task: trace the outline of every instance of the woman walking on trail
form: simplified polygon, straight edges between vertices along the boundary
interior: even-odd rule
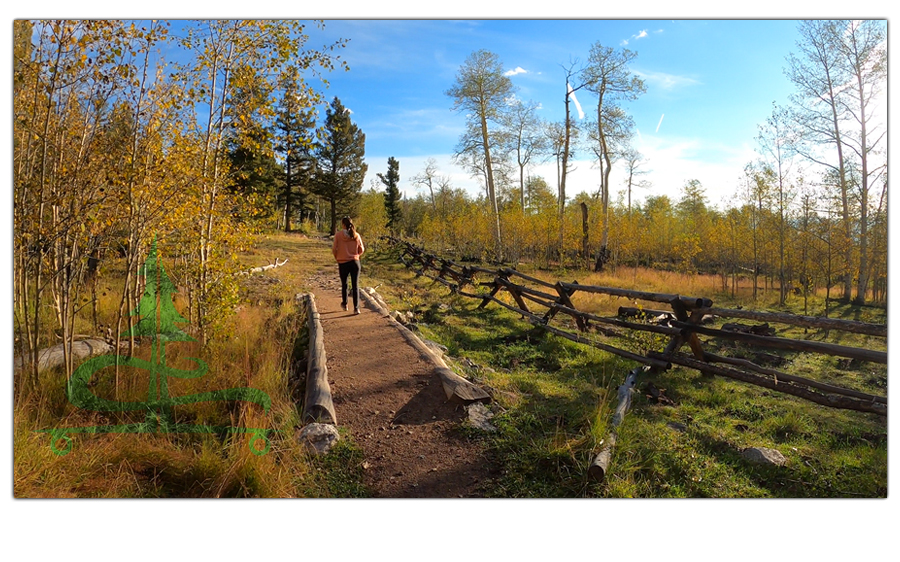
[[[345,216],[341,221],[343,229],[336,231],[334,238],[332,252],[338,264],[342,290],[342,310],[348,310],[347,284],[349,275],[352,286],[352,296],[354,307],[354,314],[360,314],[359,305],[358,277],[361,268],[359,259],[365,250],[362,239],[349,217]]]

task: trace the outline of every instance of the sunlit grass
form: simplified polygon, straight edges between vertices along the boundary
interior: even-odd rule
[[[679,368],[639,379],[631,410],[618,430],[617,443],[606,480],[600,485],[587,479],[587,469],[610,430],[609,421],[617,403],[617,388],[634,364],[597,350],[542,333],[515,314],[493,304],[478,310],[479,301],[451,294],[447,288],[402,267],[390,251],[371,257],[369,273],[392,309],[415,312],[422,335],[446,346],[457,371],[494,390],[497,433],[483,436],[500,468],[500,475],[482,490],[486,496],[498,497],[885,497],[887,489],[885,420],[875,415],[831,409],[764,389]],[[745,284],[734,299],[717,276],[700,276],[638,268],[620,268],[615,272],[596,274],[585,271],[521,271],[554,284],[557,280],[710,298],[722,307],[752,302],[752,288]],[[788,360],[803,372],[836,368],[841,384],[874,391],[887,375],[882,366],[863,367],[836,359],[794,354]],[[635,306],[628,299],[581,293],[573,297],[576,308],[600,315],[616,315],[619,306]],[[740,453],[748,447],[777,448],[788,459],[785,467],[763,467],[749,463]],[[661,350],[668,338],[644,333],[635,338],[603,341],[634,351]],[[833,317],[884,319],[877,311],[829,303]],[[672,406],[657,405],[643,395],[642,388],[649,379],[676,403]],[[762,292],[754,308],[777,310],[778,291]],[[852,336],[843,340],[848,345],[880,345],[871,338]],[[790,295],[787,310],[802,313],[802,297]],[[779,325],[780,333],[793,337],[811,336]],[[811,309],[825,306],[822,296],[810,298]],[[669,305],[643,302],[644,306],[667,310]]]

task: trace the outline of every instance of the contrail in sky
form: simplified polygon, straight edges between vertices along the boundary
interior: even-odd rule
[[[664,114],[662,114],[658,124],[655,132],[658,133],[660,127],[664,117]]]
[[[574,102],[579,115],[579,119],[584,119],[585,115],[580,104],[575,96],[574,90],[571,85],[567,83],[568,94]]]

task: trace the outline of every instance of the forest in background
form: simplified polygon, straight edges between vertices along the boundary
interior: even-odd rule
[[[439,254],[502,262],[532,261],[540,267],[561,266],[591,267],[596,271],[622,264],[720,275],[724,291],[734,296],[740,279],[749,280],[754,301],[760,289],[778,291],[781,306],[790,293],[804,296],[804,313],[823,313],[807,310],[807,297],[824,289],[826,306],[831,297],[845,303],[887,303],[887,132],[880,104],[887,80],[885,27],[882,21],[814,20],[798,22],[797,52],[787,54],[784,72],[796,89],[787,105],[773,104],[771,115],[757,127],[757,159],[747,163],[725,209],[711,207],[699,180],[686,180],[677,196],[648,196],[638,203],[636,194],[649,183],[642,178],[651,163],[634,147],[635,125],[626,108],[647,91],[643,80],[628,69],[639,54],[594,43],[584,67],[564,66],[567,91],[564,122],[548,124],[537,117],[538,103],[519,99],[496,54],[481,50],[473,52],[459,70],[448,95],[468,121],[455,151],[456,162],[482,181],[485,192],[475,199],[453,186],[432,160],[411,179],[423,191],[417,197],[395,202],[385,193],[386,214],[382,214],[377,185],[365,193],[361,223],[416,239]],[[566,196],[566,180],[576,151],[590,154],[602,177],[596,192]],[[597,100],[593,118],[581,125],[572,118],[569,104],[580,89],[592,92]],[[534,163],[548,160],[556,164],[557,176],[549,179],[527,173]],[[611,167],[621,167],[626,179],[622,186],[610,185]]]

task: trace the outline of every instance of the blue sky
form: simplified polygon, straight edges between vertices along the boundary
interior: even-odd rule
[[[327,97],[339,96],[367,137],[368,188],[376,172],[386,172],[388,156],[400,160],[401,187],[408,195],[416,192],[408,179],[423,169],[426,158],[436,158],[442,173],[452,176],[454,184],[478,194],[481,184],[451,163],[451,155],[464,126],[464,116],[451,111],[452,100],[445,94],[466,57],[478,48],[496,52],[518,90],[519,98],[541,103],[540,116],[551,121],[564,119],[565,66],[584,64],[593,43],[638,52],[631,70],[645,80],[647,92],[626,107],[633,116],[639,133],[635,144],[645,156],[652,188],[632,194],[637,201],[649,194],[666,194],[676,199],[685,181],[699,178],[714,205],[733,193],[744,165],[755,158],[757,126],[771,114],[773,101],[785,105],[793,88],[782,73],[786,56],[795,49],[797,20],[326,20],[325,31],[315,33],[313,43],[341,37],[351,40],[342,53],[351,71],[330,73]],[[593,168],[587,151],[581,151],[576,169],[569,177],[569,194],[596,191],[599,183],[598,171]],[[582,89],[575,95],[587,114],[592,114],[597,99]],[[534,170],[555,187],[555,164],[549,163]],[[614,166],[613,194],[623,186]]]

